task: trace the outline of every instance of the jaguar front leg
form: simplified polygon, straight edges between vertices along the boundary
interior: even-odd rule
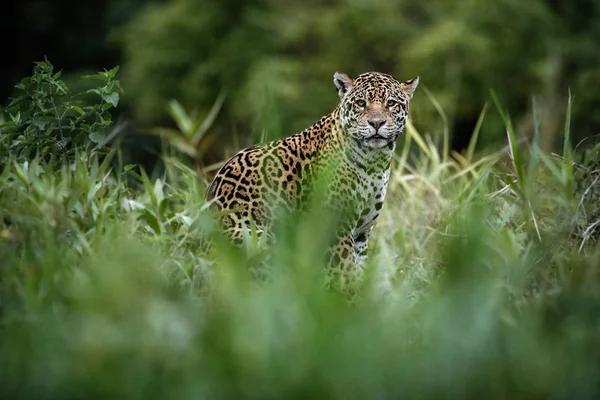
[[[328,263],[327,286],[353,295],[356,293],[358,283],[360,282],[362,275],[362,268],[358,266],[356,261],[355,244],[351,229],[345,233],[338,234],[334,245],[328,251]]]
[[[354,247],[355,261],[357,268],[362,270],[366,261],[368,249],[368,242],[372,227],[369,227],[366,231],[355,233],[353,237],[354,241]]]

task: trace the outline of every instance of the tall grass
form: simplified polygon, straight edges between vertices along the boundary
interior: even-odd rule
[[[578,198],[569,188],[573,180],[570,152],[560,158],[544,155],[535,143],[525,151],[512,137],[510,150],[475,159],[472,145],[466,157],[438,150],[433,141],[408,126],[403,149],[395,160],[387,200],[374,234],[361,301],[354,304],[322,288],[323,219],[317,212],[283,229],[275,246],[256,241],[241,248],[231,247],[218,228],[204,199],[206,178],[170,156],[165,156],[165,175],[151,177],[136,167],[122,165],[115,150],[112,161],[82,158],[55,170],[41,162],[9,163],[0,174],[0,356],[0,390],[3,398],[345,398],[526,398],[596,398],[600,393],[600,253],[591,239],[581,248],[581,238],[573,234]],[[266,265],[267,278],[256,279],[248,265]]]

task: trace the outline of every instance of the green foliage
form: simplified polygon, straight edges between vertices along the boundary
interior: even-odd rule
[[[277,246],[265,249],[272,276],[261,283],[249,277],[245,253],[226,245],[212,223],[202,196],[205,185],[194,172],[173,159],[166,159],[166,177],[151,179],[130,166],[110,170],[107,164],[76,162],[53,173],[37,162],[9,167],[0,176],[0,202],[4,223],[0,245],[2,296],[0,339],[0,384],[3,396],[32,398],[133,397],[287,398],[312,396],[321,398],[458,397],[545,397],[549,396],[591,398],[598,394],[595,379],[599,370],[597,309],[600,305],[600,253],[592,246],[580,254],[556,228],[572,211],[562,197],[552,192],[553,178],[540,171],[535,182],[542,196],[533,206],[543,235],[540,243],[524,221],[530,216],[520,200],[501,183],[505,176],[488,165],[474,165],[468,175],[438,154],[432,157],[421,153],[411,173],[402,176],[403,161],[396,163],[385,209],[377,229],[363,300],[352,307],[322,288],[317,235],[323,231],[323,217],[309,218],[285,231]],[[124,173],[138,179],[144,189],[128,188]]]
[[[232,247],[216,224],[205,197],[206,179],[174,157],[164,154],[164,174],[156,177],[133,165],[123,165],[118,148],[102,154],[77,148],[57,166],[36,147],[37,157],[18,162],[20,148],[14,146],[0,175],[0,362],[0,394],[2,398],[345,398],[525,398],[598,398],[599,359],[600,251],[589,220],[576,218],[591,188],[596,189],[598,154],[583,153],[580,165],[573,166],[567,139],[563,157],[550,157],[537,146],[543,125],[536,123],[536,137],[529,151],[515,144],[508,115],[494,96],[514,146],[483,158],[452,156],[445,144],[440,152],[432,137],[408,125],[400,153],[394,162],[386,203],[372,237],[370,255],[359,302],[349,305],[341,295],[324,290],[322,253],[330,226],[318,204],[300,219],[279,227],[275,245],[258,239],[250,226],[245,247]],[[204,119],[189,115],[173,101],[171,111],[180,131],[171,134],[194,146],[203,141],[216,110]],[[263,265],[263,279],[256,279],[250,266]]]
[[[61,72],[55,72],[51,63],[47,60],[36,63],[31,77],[24,78],[16,87],[19,95],[8,104],[6,111],[8,119],[0,125],[0,165],[5,165],[10,155],[14,159],[20,162],[32,159],[37,156],[46,161],[51,159],[59,163],[74,160],[77,149],[84,148],[92,153],[105,150],[106,141],[112,121],[110,110],[118,105],[121,91],[119,83],[115,78],[118,67],[90,76],[84,76],[83,79],[98,82],[98,86],[93,87],[81,93],[72,93],[60,78]]]
[[[172,100],[169,104],[168,110],[169,114],[176,124],[177,129],[161,127],[149,129],[148,133],[161,136],[168,143],[181,152],[193,158],[196,163],[200,163],[209,143],[210,137],[206,137],[209,129],[216,118],[222,106],[225,99],[225,94],[223,91],[218,97],[209,112],[205,118],[201,118],[192,114],[188,114],[177,100]]]
[[[246,2],[235,0],[212,2],[189,0],[178,0],[173,2],[152,4],[136,19],[130,22],[125,29],[119,30],[115,40],[122,42],[128,58],[141,61],[131,65],[125,71],[129,95],[136,99],[134,111],[146,116],[164,113],[165,105],[164,99],[177,98],[188,108],[199,105],[207,110],[222,89],[237,89],[245,82],[249,66],[265,52],[269,52],[275,39],[272,32],[264,26],[265,1]],[[146,90],[148,73],[153,74],[151,94]],[[178,43],[173,47],[173,39]]]
[[[208,110],[220,91],[226,87],[230,94],[214,127],[222,147],[238,140],[243,144],[254,142],[265,129],[269,138],[277,138],[304,129],[317,118],[331,111],[338,100],[330,78],[337,69],[355,75],[372,69],[387,72],[403,80],[420,74],[423,87],[429,89],[446,114],[446,123],[426,96],[416,93],[412,109],[415,125],[423,132],[436,133],[436,140],[441,141],[443,129],[448,129],[451,135],[468,137],[477,121],[482,104],[489,100],[489,90],[494,89],[512,117],[516,138],[532,137],[532,95],[538,98],[537,113],[545,125],[539,146],[547,152],[558,147],[569,87],[577,96],[572,105],[574,118],[573,137],[576,141],[599,130],[597,97],[599,53],[591,42],[599,35],[597,20],[600,13],[599,3],[579,0],[566,4],[560,2],[503,0],[492,3],[480,0],[459,1],[380,0],[294,1],[262,0],[258,2],[177,0],[152,5],[114,34],[123,51],[124,80],[127,84],[129,99],[138,118],[151,124],[160,115],[165,115],[166,99],[178,98],[186,109]],[[495,113],[490,113],[480,127],[480,146],[493,148],[505,142],[504,121]]]

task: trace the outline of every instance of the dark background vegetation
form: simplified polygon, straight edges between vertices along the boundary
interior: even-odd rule
[[[18,80],[30,74],[33,63],[47,57],[66,78],[120,65],[119,78],[125,91],[119,110],[130,123],[127,133],[140,132],[144,127],[171,124],[166,112],[168,99],[175,98],[188,110],[206,114],[221,90],[227,91],[226,101],[210,133],[216,138],[205,157],[207,162],[217,162],[236,150],[265,136],[269,140],[299,131],[332,109],[337,101],[331,80],[336,69],[354,76],[368,70],[379,70],[404,80],[420,74],[422,86],[413,104],[413,120],[418,129],[435,136],[444,122],[425,93],[428,88],[446,113],[452,137],[451,148],[463,151],[492,88],[509,111],[520,137],[532,135],[532,98],[536,97],[537,111],[543,124],[542,149],[551,150],[559,143],[569,89],[573,95],[573,142],[598,134],[600,127],[600,103],[597,94],[600,90],[600,2],[593,0],[556,1],[546,0],[520,0],[448,2],[444,0],[321,0],[299,1],[263,0],[246,1],[158,0],[107,0],[88,2],[65,0],[29,0],[7,3],[0,18],[5,43],[0,84],[0,99],[7,99]],[[480,148],[505,145],[505,132],[499,117],[491,112],[482,126]],[[126,144],[139,159],[157,142],[146,137],[129,135]]]

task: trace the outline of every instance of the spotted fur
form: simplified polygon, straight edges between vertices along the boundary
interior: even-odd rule
[[[241,242],[244,229],[254,223],[259,232],[269,234],[277,210],[295,212],[302,209],[310,197],[313,182],[333,169],[333,173],[329,175],[324,206],[340,217],[335,241],[328,252],[329,276],[343,285],[353,282],[361,275],[363,261],[367,251],[369,236],[382,209],[390,174],[390,164],[398,138],[407,122],[409,103],[418,84],[418,77],[406,82],[399,82],[389,75],[375,72],[364,73],[353,80],[343,73],[336,72],[333,79],[341,101],[332,113],[322,118],[311,127],[290,137],[244,149],[229,159],[214,177],[208,191],[209,198],[214,198],[217,209],[230,211],[221,220],[224,229],[234,241]]]

